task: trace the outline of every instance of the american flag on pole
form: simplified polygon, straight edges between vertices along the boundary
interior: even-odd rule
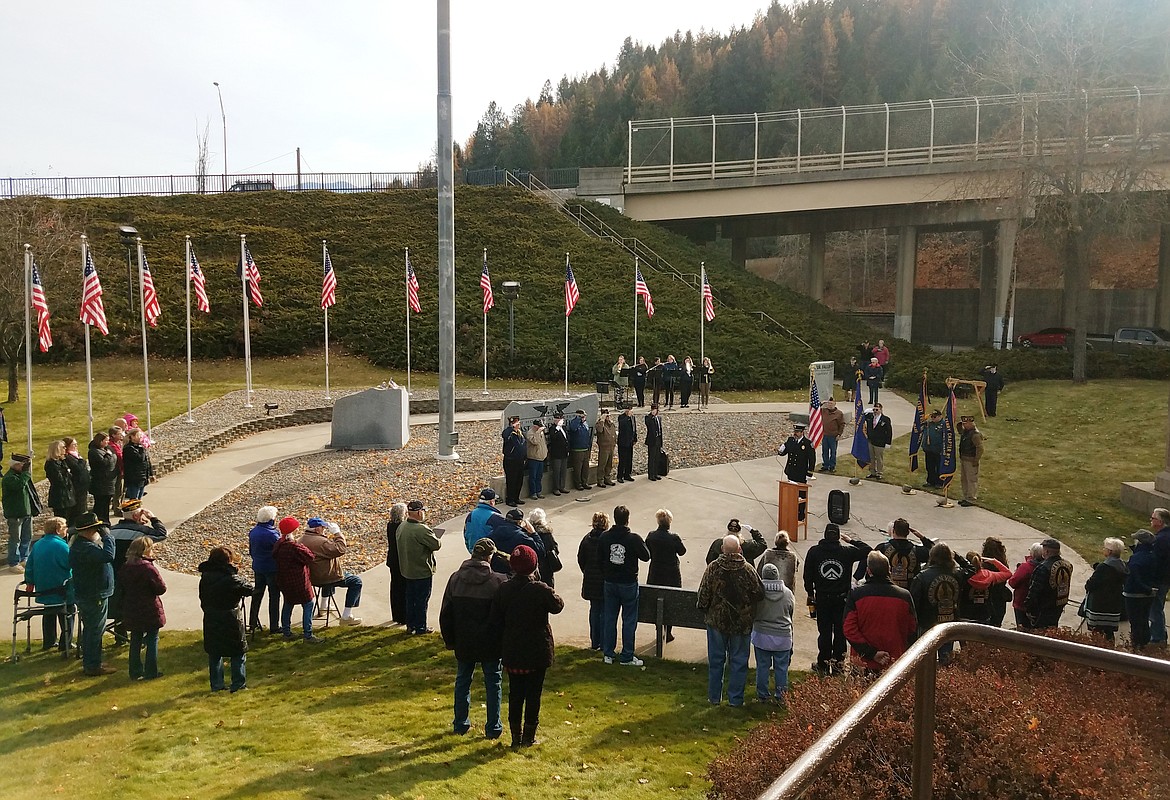
[[[570,316],[580,298],[579,290],[569,260],[568,255],[566,255],[566,274],[565,291],[566,317]]]
[[[330,256],[326,247],[324,249],[324,268],[323,283],[321,299],[321,305],[322,309],[326,309],[336,304],[336,296],[337,282]]]
[[[652,318],[654,314],[654,307],[650,292],[639,267],[636,266],[635,291],[636,297],[640,296],[644,298],[645,309],[648,318]]]
[[[152,327],[157,327],[157,321],[161,314],[161,309],[157,292],[155,288],[145,252],[143,250],[142,261],[143,289],[143,309],[147,323]]]
[[[262,307],[263,303],[263,299],[260,288],[261,275],[247,245],[245,243],[245,262],[244,266],[249,296],[253,303],[258,307]]]
[[[90,250],[87,245],[85,257],[85,264],[83,276],[83,293],[81,301],[80,321],[97,328],[103,335],[108,335],[109,331],[102,298],[103,292]]]
[[[206,313],[210,312],[209,300],[206,289],[205,281],[205,277],[200,267],[195,254],[194,249],[192,249],[189,267],[189,280],[191,281],[195,295],[196,306],[199,311]]]
[[[419,284],[415,273],[409,259],[409,255],[406,256],[406,280],[408,299],[408,303],[411,310],[417,313],[421,313],[421,306],[419,298]]]
[[[37,314],[37,328],[40,352],[47,352],[52,345],[52,339],[49,320],[50,314],[40,277],[35,261],[33,261],[31,275],[32,288],[31,297],[31,303]]]
[[[705,321],[709,322],[714,320],[715,316],[715,311],[712,290],[706,275],[704,266],[702,273],[702,289],[701,287],[703,306],[703,310]]]
[[[483,254],[483,265],[481,275],[480,285],[483,291],[483,313],[486,314],[494,307],[494,295],[487,263],[486,248]]]
[[[823,426],[821,406],[821,402],[815,380],[810,380],[810,397],[809,414],[808,435],[814,446],[819,447],[823,438]]]

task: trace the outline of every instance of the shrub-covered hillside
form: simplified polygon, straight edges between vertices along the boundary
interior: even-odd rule
[[[407,246],[421,285],[422,312],[411,317],[412,366],[423,371],[437,367],[437,286],[436,199],[434,192],[408,190],[346,195],[324,192],[64,200],[69,212],[83,218],[105,289],[111,336],[94,336],[95,354],[140,348],[138,319],[127,311],[125,254],[117,235],[118,225],[134,225],[142,235],[164,311],[157,330],[149,332],[151,353],[180,358],[185,351],[183,241],[189,233],[208,283],[212,314],[194,314],[194,346],[197,357],[212,358],[243,353],[241,291],[237,270],[239,234],[244,233],[262,275],[264,308],[251,310],[253,353],[270,355],[289,354],[322,345],[321,240],[326,238],[339,283],[338,303],[330,312],[331,341],[387,367],[405,367],[404,250]],[[570,378],[581,382],[607,376],[617,353],[631,354],[633,343],[633,263],[619,247],[587,236],[556,210],[520,190],[460,186],[456,198],[456,326],[458,370],[475,375],[482,369],[481,254],[485,246],[498,301],[488,320],[489,368],[493,374],[556,380],[563,376],[565,252],[569,253],[582,297],[570,320]],[[705,352],[715,362],[720,387],[795,387],[807,382],[807,363],[818,358],[844,358],[869,330],[804,298],[736,267],[654,227],[627,221],[631,235],[650,237],[679,268],[693,272],[706,257],[711,282],[726,303],[705,330]],[[695,290],[644,267],[657,312],[649,321],[639,305],[639,354],[699,358],[699,299]],[[62,309],[55,312],[56,358],[80,355],[80,327]],[[515,318],[516,358],[508,364],[508,305],[500,293],[500,282],[513,279],[523,283]],[[762,326],[750,313],[758,309],[783,322],[815,349]]]

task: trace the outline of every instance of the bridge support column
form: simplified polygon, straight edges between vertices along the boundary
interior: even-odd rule
[[[822,230],[809,233],[808,270],[808,281],[807,292],[810,297],[818,302],[823,301],[825,281],[824,277],[826,234]]]
[[[1015,302],[1011,295],[1014,290],[1014,250],[1019,227],[1019,220],[1002,220],[997,223],[996,250],[995,305],[994,311],[995,319],[993,332],[994,340],[993,346],[999,348],[1006,337],[1007,347],[1011,346],[1014,334],[1014,312]],[[1013,308],[1010,313],[1008,307],[1009,299]]]
[[[996,309],[994,302],[997,270],[997,238],[993,228],[985,228],[981,230],[979,294],[977,317],[977,344],[985,344],[993,341]]]
[[[1163,223],[1160,227],[1160,243],[1156,292],[1155,323],[1157,327],[1170,328],[1170,223]]]
[[[893,336],[911,341],[914,290],[915,286],[917,249],[917,226],[903,226],[900,230],[896,279],[896,288]]]
[[[739,234],[733,234],[731,241],[731,259],[734,264],[741,267],[746,267],[747,245],[747,236]]]

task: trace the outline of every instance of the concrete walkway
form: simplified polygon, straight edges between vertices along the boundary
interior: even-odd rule
[[[555,576],[557,590],[566,600],[566,610],[552,620],[557,642],[588,647],[588,604],[580,598],[581,577],[575,553],[595,511],[625,505],[632,510],[631,528],[643,535],[654,528],[655,510],[666,507],[674,513],[674,530],[682,536],[688,551],[681,561],[684,587],[696,589],[705,567],[704,558],[711,541],[724,535],[728,518],[737,517],[762,531],[770,543],[776,529],[777,482],[782,472],[781,458],[769,457],[743,462],[672,471],[666,479],[652,484],[641,475],[634,483],[543,500],[566,568]],[[821,473],[810,489],[810,540],[797,542],[795,548],[802,558],[824,528],[828,491],[839,488],[851,493],[851,519],[843,529],[871,544],[878,543],[888,522],[902,515],[927,536],[945,540],[959,552],[979,548],[985,536],[995,534],[1005,541],[1013,567],[1042,533],[979,508],[939,508],[933,495],[921,493],[906,497],[897,486],[867,482],[851,487],[844,478]],[[172,529],[277,461],[322,450],[330,438],[328,423],[266,432],[233,443],[151,485],[148,505]],[[202,621],[195,576],[165,572],[169,592],[164,596],[169,629],[201,629]],[[431,624],[437,627],[439,603],[447,578],[468,555],[461,536],[463,518],[431,523],[448,531],[438,555],[438,571],[430,611]],[[361,575],[365,584],[361,615],[368,626],[389,623],[388,570],[380,565]],[[816,656],[816,623],[805,614],[805,592],[798,586],[793,668],[806,668]],[[704,631],[675,629],[676,641],[666,647],[666,657],[701,662],[707,658]],[[708,413],[806,412],[808,407],[799,403],[715,404]],[[895,438],[907,432],[912,425],[914,406],[888,392],[882,402],[893,423]],[[1074,597],[1080,597],[1089,566],[1070,549],[1065,556],[1074,564]],[[653,626],[641,625],[638,631],[638,652],[644,656],[653,654]],[[499,412],[457,413],[458,422],[499,419]],[[7,594],[19,580],[16,575],[0,575],[0,591]],[[437,415],[412,416],[412,425],[437,424]],[[1075,607],[1071,603],[1063,621],[1076,627]],[[686,411],[665,414],[668,433],[670,417]],[[525,510],[537,507],[530,500]]]

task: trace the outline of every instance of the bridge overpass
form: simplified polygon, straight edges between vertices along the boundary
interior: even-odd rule
[[[998,341],[1012,326],[1007,310],[1019,223],[1034,214],[1036,195],[1060,191],[1033,179],[1040,166],[1081,164],[1075,171],[1096,191],[1115,191],[1122,176],[1131,191],[1166,191],[1170,182],[1170,88],[1131,88],[1067,95],[1022,95],[960,98],[750,114],[629,121],[626,166],[582,170],[577,195],[606,201],[633,218],[659,223],[697,240],[731,239],[733,259],[744,263],[750,237],[808,235],[807,294],[823,299],[826,232],[883,228],[898,231],[898,242],[894,335],[911,340],[918,236],[926,231],[979,230],[983,236],[978,319],[978,342]],[[1156,316],[1160,325],[1170,328],[1170,223],[1162,225]]]

